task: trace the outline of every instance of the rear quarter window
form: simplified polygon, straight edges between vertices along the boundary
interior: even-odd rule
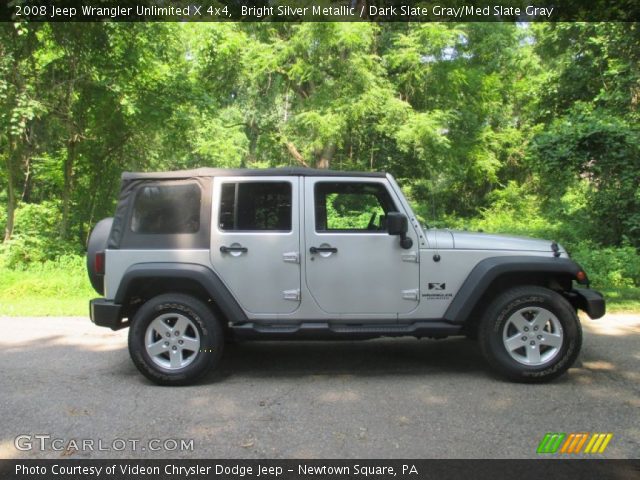
[[[195,233],[200,230],[201,196],[201,190],[198,184],[193,183],[185,184],[163,185],[151,185],[140,188],[136,195],[131,220],[131,230],[138,234],[184,234]]]

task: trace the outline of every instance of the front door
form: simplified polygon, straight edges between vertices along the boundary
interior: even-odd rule
[[[214,269],[246,311],[257,314],[284,314],[294,312],[300,304],[300,236],[298,188],[299,177],[218,177],[214,179],[213,198],[211,256]]]
[[[405,250],[400,246],[399,237],[388,235],[386,227],[386,214],[391,211],[402,211],[401,205],[389,190],[387,182],[383,179],[366,179],[356,181],[352,179],[305,177],[305,260],[307,285],[318,306],[326,312],[344,318],[370,315],[375,318],[382,314],[394,319],[397,314],[410,312],[417,307],[419,300],[419,269],[418,244],[415,232],[410,230],[408,234],[413,240],[414,247]]]

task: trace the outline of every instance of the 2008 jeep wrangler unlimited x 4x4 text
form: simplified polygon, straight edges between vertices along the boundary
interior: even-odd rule
[[[307,169],[224,170],[204,168],[195,170],[158,173],[123,173],[121,193],[115,216],[97,223],[88,243],[88,271],[94,289],[105,297],[90,301],[91,321],[114,330],[129,326],[129,350],[134,363],[143,374],[156,383],[174,385],[191,383],[219,364],[226,339],[367,339],[385,336],[445,337],[456,334],[477,337],[486,360],[505,377],[521,381],[547,381],[565,372],[577,359],[583,338],[577,312],[579,308],[595,319],[605,315],[604,299],[598,292],[589,289],[587,275],[556,242],[532,239],[422,228],[392,175],[381,173],[352,173]]]

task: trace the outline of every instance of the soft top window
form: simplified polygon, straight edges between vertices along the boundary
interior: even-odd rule
[[[201,191],[199,185],[195,183],[182,183],[178,184],[160,185],[156,184],[142,187],[138,191],[135,199],[131,221],[131,230],[136,233],[143,234],[167,234],[196,233],[200,230]]]

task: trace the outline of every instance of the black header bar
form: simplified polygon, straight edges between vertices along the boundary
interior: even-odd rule
[[[633,22],[640,21],[640,2],[631,0],[384,0],[164,0],[4,0],[0,6],[0,21],[62,22],[121,21],[129,22],[152,21],[189,21],[206,22],[229,21],[307,22],[335,21],[412,22],[530,22],[545,21],[549,22],[600,21]]]

